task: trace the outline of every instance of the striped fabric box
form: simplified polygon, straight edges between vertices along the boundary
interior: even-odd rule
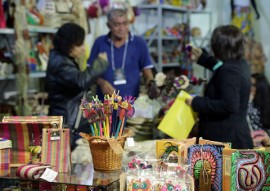
[[[5,139],[1,138],[0,139],[0,176],[5,176],[9,174],[10,172],[10,149],[12,145],[10,140]]]
[[[45,125],[42,123],[35,123],[5,122],[0,122],[0,137],[4,137],[12,141],[11,160],[11,165],[14,166],[18,166],[21,164],[26,164],[30,162],[30,157],[29,146],[36,146],[41,145],[42,134],[42,130],[45,126],[46,128],[51,127],[51,128],[55,127],[53,125],[48,123]]]

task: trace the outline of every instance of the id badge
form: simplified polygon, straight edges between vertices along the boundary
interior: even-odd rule
[[[124,70],[122,69],[115,69],[114,72],[114,85],[121,85],[126,84],[126,78],[124,72]]]

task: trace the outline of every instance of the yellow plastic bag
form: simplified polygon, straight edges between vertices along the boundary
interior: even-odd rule
[[[161,122],[158,127],[158,129],[170,136],[174,138],[181,139],[186,139],[195,123],[197,116],[197,114],[193,111],[191,107],[186,104],[185,101],[186,99],[192,97],[188,93],[182,90],[178,95],[175,100],[175,101],[169,110],[166,114]]]

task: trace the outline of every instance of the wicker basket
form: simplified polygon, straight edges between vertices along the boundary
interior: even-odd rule
[[[93,165],[95,170],[104,171],[110,171],[117,170],[121,169],[122,165],[122,155],[120,154],[115,154],[113,150],[110,146],[108,142],[105,138],[97,137],[91,137],[89,141],[93,162]],[[121,137],[121,138],[117,140],[122,147],[123,149],[126,139],[126,137]]]
[[[80,135],[89,142],[91,152],[93,161],[94,168],[95,170],[106,171],[110,171],[117,170],[121,169],[122,165],[122,155],[120,154],[116,154],[110,146],[107,140],[107,138],[96,136],[90,136],[89,134],[83,133],[81,131]],[[122,136],[116,139],[121,146],[123,149],[125,144],[126,139],[132,135],[132,131],[129,129],[125,129]]]

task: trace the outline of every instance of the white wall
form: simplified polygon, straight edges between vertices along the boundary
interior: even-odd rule
[[[270,1],[268,0],[258,0],[256,1],[258,8],[259,12],[261,16],[259,20],[255,20],[255,12],[254,15],[254,22],[253,20],[254,27],[255,39],[263,44],[264,52],[267,58],[267,62],[265,66],[265,73],[269,81],[270,81],[270,33],[269,35],[270,29],[270,11],[269,13]],[[213,16],[212,29],[219,25],[225,24],[229,24],[230,22],[231,9],[230,6],[230,0],[208,0],[206,10],[211,11]],[[197,18],[195,22],[199,23],[199,24],[204,22],[202,18]],[[206,22],[204,27],[208,27]]]
[[[270,1],[268,0],[259,0],[255,1],[257,2],[258,8],[261,15],[261,18],[258,20],[254,21],[255,39],[261,42],[263,46],[265,54],[266,54],[267,60],[265,73],[269,81],[270,81],[270,33],[269,35],[270,29],[270,11],[269,13]]]

